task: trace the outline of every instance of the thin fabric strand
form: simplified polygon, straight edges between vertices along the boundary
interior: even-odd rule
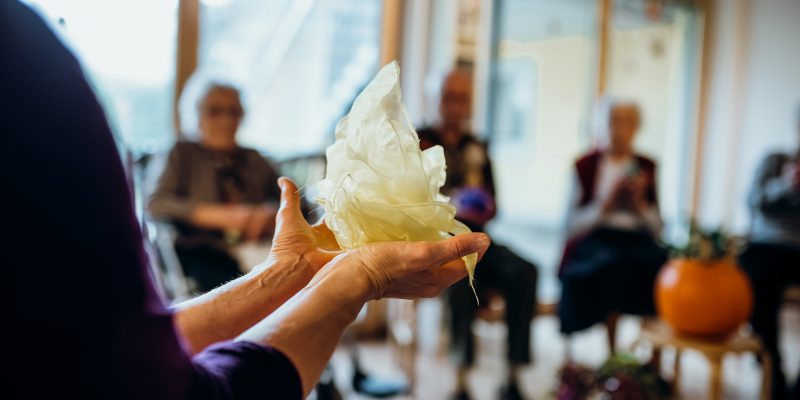
[[[418,135],[411,124],[401,101],[399,67],[395,61],[384,67],[357,97],[348,115],[341,119],[337,125],[334,144],[327,148],[327,171],[325,179],[318,183],[319,196],[316,201],[326,210],[325,220],[343,249],[353,249],[372,242],[399,241],[439,241],[455,235],[471,232],[469,228],[454,218],[456,211],[447,198],[439,192],[446,179],[446,165],[443,149],[438,145],[421,152]],[[477,263],[477,253],[463,257],[473,290],[474,271]]]

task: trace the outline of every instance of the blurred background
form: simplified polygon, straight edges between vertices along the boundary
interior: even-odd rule
[[[167,152],[178,139],[177,102],[184,84],[198,70],[224,75],[238,85],[246,111],[236,141],[263,154],[282,172],[309,186],[306,196],[313,200],[313,184],[324,176],[324,149],[333,142],[334,126],[379,68],[394,59],[400,63],[404,104],[415,127],[436,123],[443,80],[455,66],[467,66],[472,72],[471,131],[488,145],[496,190],[497,214],[487,228],[492,237],[538,267],[537,317],[533,322],[532,363],[525,372],[524,391],[534,398],[553,396],[558,369],[568,356],[595,367],[608,357],[602,328],[593,328],[568,340],[559,334],[554,313],[562,292],[557,274],[565,239],[565,216],[569,207],[574,160],[597,144],[603,130],[602,100],[610,97],[638,103],[642,120],[635,147],[658,164],[658,197],[666,241],[682,239],[690,215],[706,226],[720,226],[744,238],[751,227],[748,195],[758,164],[771,151],[797,149],[800,92],[800,0],[486,0],[26,0],[50,21],[81,61],[102,102],[122,149],[136,162]],[[355,334],[364,367],[375,374],[400,377],[411,383],[417,399],[448,398],[456,374],[444,351],[446,310],[437,299],[407,304],[380,304],[370,307]],[[504,323],[479,319],[474,326],[479,354],[470,385],[476,398],[492,398],[501,379]],[[760,367],[753,357],[726,361],[725,398],[758,398]],[[783,360],[789,373],[796,374],[800,360],[800,318],[795,310],[784,316],[784,346],[793,346]],[[704,398],[709,368],[698,354],[683,363],[693,373],[683,382],[685,398]],[[350,351],[339,351],[333,362],[339,388],[347,398],[363,398],[350,388]],[[618,342],[628,345],[640,334],[637,317],[622,320]]]

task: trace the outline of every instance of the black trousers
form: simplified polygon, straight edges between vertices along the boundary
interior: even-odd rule
[[[499,291],[504,297],[506,304],[505,318],[508,329],[507,359],[511,365],[529,364],[531,360],[530,347],[531,325],[536,303],[537,269],[533,264],[521,258],[505,247],[492,243],[476,269],[475,276],[475,285],[479,298],[488,287]],[[451,314],[451,349],[461,367],[468,367],[474,363],[474,341],[471,329],[471,325],[478,309],[474,296],[467,279],[463,279],[448,289],[448,301]]]
[[[778,316],[783,300],[784,292],[788,285],[800,283],[800,249],[773,244],[753,243],[741,254],[739,262],[750,278],[754,294],[754,308],[751,318],[751,323],[754,330],[761,338],[772,358],[773,368],[772,387],[773,399],[799,398],[798,381],[794,382],[793,397],[790,397],[785,376],[781,368],[782,360],[779,350],[779,333]]]
[[[569,334],[586,329],[597,323],[605,322],[610,314],[617,313],[640,315],[655,315],[654,284],[658,273],[668,258],[667,251],[658,245],[649,233],[644,232],[626,231],[607,228],[598,228],[576,245],[573,256],[564,268],[561,278],[562,290],[558,313],[560,321],[560,329],[562,333]]]
[[[183,270],[186,275],[194,280],[198,285],[197,290],[201,293],[207,292],[225,283],[238,277],[242,274],[239,267],[238,261],[231,256],[228,252],[214,247],[184,247],[176,246],[176,252]]]

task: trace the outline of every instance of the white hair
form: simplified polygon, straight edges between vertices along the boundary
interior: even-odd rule
[[[211,91],[218,89],[234,90],[240,98],[240,103],[242,95],[238,84],[232,79],[222,74],[217,74],[206,71],[197,71],[188,79],[183,88],[178,103],[178,112],[180,132],[183,137],[194,140],[199,139],[199,108],[201,104]]]

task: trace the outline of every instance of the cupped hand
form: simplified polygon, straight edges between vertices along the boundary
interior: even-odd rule
[[[296,185],[287,178],[280,178],[278,182],[281,189],[281,200],[276,219],[276,230],[269,257],[294,262],[300,261],[317,271],[314,281],[320,280],[330,273],[350,274],[354,281],[365,282],[369,299],[377,299],[385,297],[406,298],[435,297],[445,289],[466,276],[466,269],[461,257],[475,253],[482,257],[491,242],[485,233],[473,233],[461,235],[437,242],[396,242],[374,243],[346,252],[341,251],[333,234],[322,221],[312,226],[307,223],[300,210],[300,200]]]
[[[280,206],[277,213],[275,231],[269,257],[278,260],[282,259],[292,262],[300,262],[312,268],[316,272],[341,252],[333,234],[322,221],[312,226],[309,225],[303,216],[300,207],[300,199],[297,186],[289,178],[281,177],[278,181],[281,192]]]
[[[327,273],[350,273],[354,282],[361,280],[366,283],[368,299],[379,299],[384,297],[409,299],[434,297],[439,295],[442,291],[467,275],[464,263],[460,257],[475,253],[482,257],[491,242],[485,233],[469,233],[436,242],[387,242],[370,244],[350,251],[340,256],[321,271],[315,279],[323,279]]]

